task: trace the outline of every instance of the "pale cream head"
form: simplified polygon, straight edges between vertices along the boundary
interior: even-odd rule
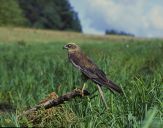
[[[80,51],[80,48],[77,44],[73,43],[69,43],[63,47],[65,48],[63,49],[67,49],[69,53],[70,52]]]

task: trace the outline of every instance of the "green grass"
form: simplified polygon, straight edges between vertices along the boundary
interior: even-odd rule
[[[39,122],[30,123],[26,119],[20,120],[16,117],[25,109],[33,106],[46,97],[50,93],[54,91],[59,95],[61,95],[72,90],[77,87],[80,87],[81,82],[80,78],[80,74],[68,61],[66,52],[61,48],[68,42],[64,40],[50,40],[49,43],[43,43],[39,39],[39,43],[35,43],[23,41],[14,41],[14,43],[5,43],[1,40],[0,47],[0,104],[5,103],[11,104],[17,111],[12,112],[0,113],[0,126],[19,126],[23,125],[32,126],[65,127],[90,128],[108,127],[115,128],[133,127],[135,128],[139,127],[144,128],[152,127],[161,128],[163,125],[163,40],[123,40],[119,39],[116,43],[112,40],[107,39],[103,40],[98,39],[97,42],[95,39],[91,40],[84,39],[79,41],[79,44],[85,53],[86,52],[108,76],[111,79],[122,87],[124,92],[124,96],[111,94],[106,88],[103,88],[104,94],[110,109],[106,111],[104,106],[100,99],[97,92],[90,97],[78,98],[71,101],[67,102],[60,108],[53,113],[46,115],[50,118],[45,119],[45,115],[41,116]],[[98,88],[91,82],[87,82],[87,88],[90,92]]]

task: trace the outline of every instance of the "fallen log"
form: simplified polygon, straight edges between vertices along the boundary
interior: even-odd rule
[[[51,99],[47,99],[43,101],[39,104],[23,112],[23,115],[25,115],[38,110],[42,108],[44,109],[48,109],[59,105],[65,103],[63,102],[68,101],[76,97],[81,97],[90,95],[90,93],[86,90],[85,89],[83,93],[81,89],[74,89],[74,90],[64,95],[58,97],[57,95],[56,98],[53,99],[49,98]]]

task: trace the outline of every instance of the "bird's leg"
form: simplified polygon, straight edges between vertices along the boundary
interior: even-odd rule
[[[88,79],[88,77],[82,73],[81,76],[82,81],[84,82],[82,88],[82,96],[84,96],[84,90],[86,86],[86,83]]]
[[[82,88],[82,96],[84,96],[84,90],[86,85],[85,81]]]
[[[98,87],[98,90],[102,99],[103,102],[106,108],[107,110],[108,108],[108,107],[104,97],[103,92],[100,86],[99,85],[95,85]]]

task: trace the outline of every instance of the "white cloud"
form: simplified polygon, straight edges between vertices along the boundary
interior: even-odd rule
[[[163,8],[162,8],[159,6],[154,6],[156,7],[152,8],[149,14],[149,23],[150,25],[155,27],[157,29],[162,29],[163,31]]]
[[[88,32],[96,33],[100,32],[100,33],[105,31],[105,29],[111,28],[119,30],[121,30],[132,33],[138,36],[162,36],[163,38],[163,9],[161,6],[161,2],[163,5],[163,1],[159,0],[151,1],[153,0],[100,0],[84,0],[80,3],[76,0],[70,0],[75,7],[75,10],[79,12],[79,16],[84,30],[84,32],[90,33]]]

